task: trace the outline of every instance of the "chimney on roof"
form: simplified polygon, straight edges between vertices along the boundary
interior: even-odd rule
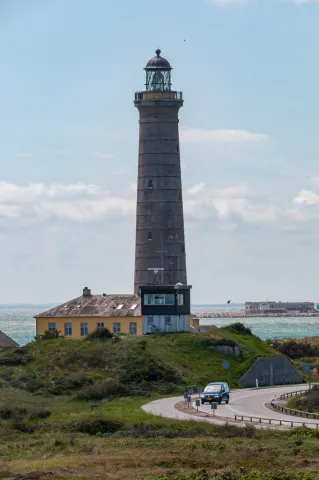
[[[83,297],[90,297],[91,295],[91,289],[90,289],[87,287],[86,286],[83,290]]]

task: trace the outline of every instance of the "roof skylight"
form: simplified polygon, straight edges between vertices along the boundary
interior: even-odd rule
[[[118,310],[122,309],[122,308],[124,304],[120,304],[115,308]]]

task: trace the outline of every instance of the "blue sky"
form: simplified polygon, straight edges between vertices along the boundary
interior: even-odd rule
[[[318,300],[317,277],[319,262],[317,255],[319,207],[318,65],[319,35],[319,1],[233,0],[162,0],[159,4],[143,0],[57,0],[2,0],[0,7],[1,108],[0,113],[0,236],[2,285],[0,303],[65,301],[78,295],[86,283],[96,293],[132,292],[133,280],[138,131],[138,113],[133,105],[134,92],[144,88],[144,67],[158,45],[173,67],[173,87],[184,92],[185,104],[180,113],[181,154],[186,228],[188,279],[193,286],[193,303],[220,303],[230,298],[234,301],[273,299],[280,300]]]

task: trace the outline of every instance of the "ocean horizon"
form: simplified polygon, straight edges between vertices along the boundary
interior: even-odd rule
[[[201,318],[201,325],[214,325],[217,327],[222,327],[238,321],[251,328],[252,332],[263,340],[289,337],[292,338],[302,338],[310,336],[319,336],[319,317],[263,317],[235,318]],[[45,305],[41,305],[42,308],[23,308],[19,307],[11,308],[4,308],[0,306],[0,330],[10,337],[22,346],[30,342],[34,339],[36,332],[36,324],[34,316],[45,310]],[[200,305],[192,305],[192,312],[197,313],[208,311],[216,311],[220,312],[231,311],[233,312],[242,310],[245,304],[234,304],[230,305],[220,304],[202,304]],[[50,304],[49,309],[54,305]]]

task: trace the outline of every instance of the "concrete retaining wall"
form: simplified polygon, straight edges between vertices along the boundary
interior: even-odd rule
[[[222,353],[226,356],[234,356],[236,357],[240,356],[241,352],[239,347],[237,346],[219,345],[213,347],[215,351],[219,352],[217,353]]]
[[[252,387],[256,386],[256,379],[258,379],[259,386],[267,386],[302,383],[303,381],[302,375],[296,369],[288,357],[284,356],[278,356],[274,357],[261,357],[255,360],[253,364],[243,375],[239,380],[240,384],[245,387]]]

